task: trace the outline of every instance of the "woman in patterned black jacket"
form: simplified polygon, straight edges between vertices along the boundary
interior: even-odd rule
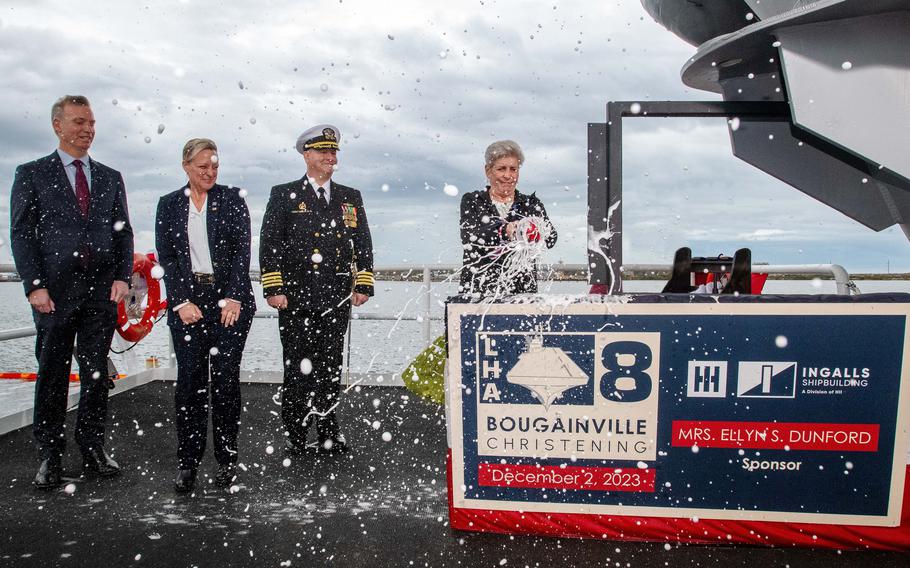
[[[463,265],[459,292],[474,297],[498,297],[520,293],[533,293],[537,291],[536,265],[526,267],[505,279],[502,270],[516,250],[507,244],[525,236],[518,233],[519,223],[524,217],[540,217],[548,227],[542,229],[530,224],[525,230],[529,242],[544,236],[546,248],[553,248],[557,239],[557,233],[549,219],[543,204],[534,194],[523,194],[517,190],[520,168],[524,161],[524,155],[518,144],[510,140],[493,142],[485,151],[485,172],[489,183],[484,190],[467,193],[462,197],[460,213],[460,227],[463,250]]]

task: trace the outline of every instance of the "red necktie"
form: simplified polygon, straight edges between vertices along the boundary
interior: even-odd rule
[[[89,191],[87,179],[83,170],[83,162],[77,159],[72,162],[76,168],[75,185],[75,190],[77,202],[81,213],[84,218],[88,216],[89,206]]]

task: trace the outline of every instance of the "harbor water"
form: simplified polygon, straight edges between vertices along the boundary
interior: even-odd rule
[[[374,376],[384,376],[387,382],[397,382],[398,375],[425,346],[424,315],[428,293],[422,282],[377,281],[375,296],[365,305],[355,309],[351,327],[350,370],[353,374],[368,373]],[[276,319],[255,318],[248,338],[243,358],[243,369],[250,371],[281,371],[281,350]],[[19,282],[2,282],[0,286],[0,303],[5,307],[0,313],[0,330],[33,326],[30,310]],[[35,372],[34,337],[0,342],[0,372]],[[151,334],[133,348],[136,359],[142,363],[155,356],[161,365],[166,365],[169,348],[167,323],[163,320],[155,325]],[[835,294],[835,283],[830,280],[769,280],[765,286],[764,293],[799,294]],[[432,338],[441,334],[444,301],[457,290],[457,284],[449,282],[434,282],[429,290]],[[910,281],[858,281],[861,292],[910,292]],[[541,293],[582,294],[587,293],[588,285],[578,281],[542,282]],[[664,286],[662,281],[626,281],[624,287],[626,292],[657,292]],[[259,312],[275,312],[265,304],[258,283],[254,283]],[[358,319],[359,314],[385,315],[388,319]],[[114,349],[119,350],[131,345],[115,341]]]

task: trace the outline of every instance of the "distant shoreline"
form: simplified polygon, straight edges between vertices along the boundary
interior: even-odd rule
[[[542,279],[558,281],[587,281],[587,273],[582,270],[563,270],[551,265],[550,270],[541,270],[539,275]],[[410,270],[406,272],[396,271],[375,271],[375,280],[386,281],[405,281],[418,282],[423,280],[423,273],[419,270]],[[888,281],[910,281],[910,273],[857,273],[850,275],[850,280],[855,281],[883,280]],[[668,281],[670,276],[669,271],[627,271],[623,273],[623,280],[653,281]],[[834,280],[829,276],[823,276],[800,274],[771,274],[768,279],[775,280],[801,280],[810,281],[818,278],[822,280]],[[454,271],[447,269],[431,269],[431,281],[436,282],[442,281],[452,277]]]
[[[409,270],[405,272],[399,270],[389,271],[376,270],[375,279],[381,281],[405,281],[418,282],[423,280],[423,274],[421,270]],[[558,281],[587,281],[587,275],[585,271],[577,270],[561,270],[551,266],[553,272],[541,271],[540,278]],[[910,281],[910,273],[856,273],[849,276],[852,281]],[[654,281],[665,281],[669,279],[670,273],[666,271],[628,271],[623,274],[623,280]],[[770,274],[769,280],[813,280],[817,278],[824,280],[833,280],[833,278],[801,274]],[[433,282],[439,282],[452,278],[455,271],[448,269],[431,269],[431,278]],[[0,274],[0,282],[21,282],[18,274]]]

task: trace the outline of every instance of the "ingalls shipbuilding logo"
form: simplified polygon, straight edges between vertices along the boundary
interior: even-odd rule
[[[739,363],[738,373],[737,394],[740,398],[795,398],[796,386],[797,362],[744,361]]]
[[[722,398],[726,396],[727,388],[727,361],[688,361],[687,388],[687,397],[701,397]]]

